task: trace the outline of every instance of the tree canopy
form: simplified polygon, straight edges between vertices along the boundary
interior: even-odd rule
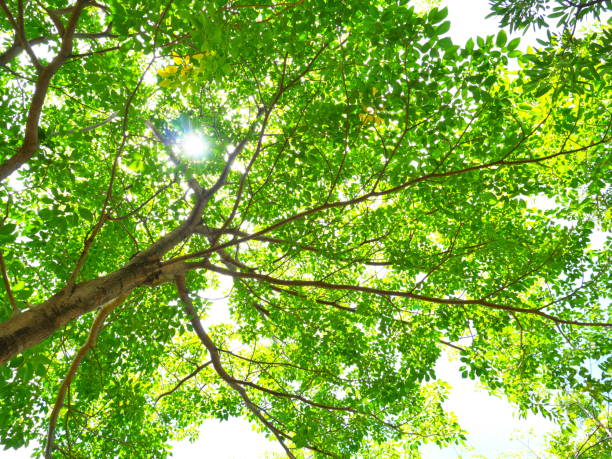
[[[442,407],[448,386],[435,375],[435,363],[446,352],[459,356],[463,377],[476,379],[526,412],[541,413],[562,425],[549,448],[557,457],[605,457],[612,434],[602,411],[610,401],[612,360],[610,239],[594,245],[593,234],[609,234],[611,225],[612,27],[603,23],[578,36],[581,20],[612,10],[611,1],[514,2],[491,0],[492,11],[510,31],[534,27],[548,31],[538,48],[518,51],[519,40],[503,31],[458,45],[450,39],[446,8],[420,10],[400,0],[307,0],[268,2],[169,0],[0,0],[0,194],[1,204],[0,247],[0,445],[16,449],[35,440],[43,457],[165,457],[173,440],[194,437],[204,419],[244,416],[281,444],[288,457],[417,457],[422,442],[460,443],[465,435],[455,418]],[[223,277],[231,280],[228,321],[215,320],[211,298]]]

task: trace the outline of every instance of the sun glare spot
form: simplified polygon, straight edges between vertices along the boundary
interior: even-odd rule
[[[180,147],[183,154],[187,157],[194,159],[200,159],[204,157],[208,152],[210,148],[208,141],[200,134],[193,132],[191,132],[182,137],[180,143]]]

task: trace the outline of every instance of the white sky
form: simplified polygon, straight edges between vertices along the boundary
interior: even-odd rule
[[[538,457],[535,452],[543,446],[543,436],[555,426],[540,416],[531,416],[523,420],[519,420],[514,409],[505,401],[487,394],[477,387],[475,382],[461,378],[458,370],[459,364],[443,357],[436,367],[438,376],[448,382],[452,387],[446,407],[456,414],[462,427],[468,431],[468,448],[453,447],[442,450],[434,445],[422,447],[421,451],[425,459],[447,459],[484,457],[490,458],[522,453],[527,457]],[[232,419],[225,422],[210,420],[205,422],[200,437],[195,443],[179,442],[174,447],[173,456],[180,459],[202,458],[207,459],[253,459],[260,458],[271,452],[283,452],[277,443],[269,441],[261,434],[254,431],[246,420]],[[498,28],[495,19],[483,19],[489,12],[487,0],[443,0],[442,4],[449,7],[450,33],[454,42],[461,45],[471,36],[497,34]],[[0,459],[15,459],[30,458],[31,447],[17,451],[0,451]],[[227,315],[225,302],[215,302],[216,313],[205,322],[223,321]],[[525,49],[527,45],[535,42],[535,36],[531,33],[522,39],[520,48]]]

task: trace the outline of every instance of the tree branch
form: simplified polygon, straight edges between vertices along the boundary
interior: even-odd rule
[[[2,273],[2,276],[7,296],[11,305],[13,314],[17,314],[19,312],[19,308],[13,295],[5,263],[1,249],[0,252],[0,269]]]
[[[102,120],[89,126],[77,129],[71,129],[64,131],[60,131],[54,132],[48,135],[50,137],[69,135],[77,133],[82,133],[94,130],[107,124],[111,122],[118,117],[119,113],[118,111],[115,111],[109,115],[109,116]]]
[[[4,66],[17,57],[23,52],[24,49],[20,42],[15,41],[5,52],[0,55],[0,66]],[[29,46],[31,47],[38,44],[45,43],[52,39],[48,37],[38,37],[28,41]]]
[[[229,156],[229,157],[218,179],[209,189],[201,191],[196,197],[196,201],[187,219],[180,225],[172,231],[162,237],[147,249],[135,256],[132,260],[131,264],[133,264],[150,261],[156,259],[161,254],[165,253],[188,236],[192,234],[194,229],[200,222],[202,214],[207,203],[214,195],[225,183],[229,174],[231,167],[237,156],[241,153],[248,143],[259,117],[263,113],[263,109],[260,109],[257,114],[257,118],[251,125],[247,133]],[[192,182],[191,186],[200,185]]]
[[[18,0],[18,13],[17,18],[14,17],[4,0],[0,0],[0,6],[4,11],[6,16],[15,32],[15,43],[19,43],[23,50],[25,49],[34,67],[40,72],[42,67],[36,56],[33,52],[25,35],[23,11],[23,0]]]
[[[73,36],[82,10],[87,6],[87,0],[77,0],[70,17],[61,44],[60,51],[50,63],[40,71],[31,101],[25,128],[23,142],[17,153],[0,165],[0,181],[5,179],[30,159],[38,149],[39,145],[38,129],[43,107],[51,80],[55,74],[67,60],[72,51],[73,45]]]
[[[111,312],[122,304],[129,294],[123,294],[102,307],[95,318],[86,341],[76,354],[68,371],[60,386],[55,403],[52,410],[49,421],[49,426],[45,449],[45,459],[52,459],[53,444],[57,420],[67,392],[82,360],[91,348],[93,347],[106,318]]]
[[[109,217],[107,213],[102,213],[96,224],[94,226],[89,235],[86,239],[84,243],[83,249],[75,267],[66,285],[65,291],[67,292],[72,289],[81,270],[84,264],[88,254],[90,248],[93,243],[95,238]]]
[[[482,164],[445,172],[427,174],[410,180],[391,188],[377,192],[372,191],[352,199],[323,204],[295,214],[250,235],[211,247],[202,251],[179,257],[175,261],[204,257],[221,249],[240,244],[249,240],[254,239],[292,222],[329,209],[340,208],[350,206],[364,202],[372,198],[396,193],[418,183],[438,178],[444,178],[481,170],[491,170],[500,166],[512,166],[526,164],[536,164],[560,156],[584,151],[611,141],[612,137],[605,137],[600,140],[585,146],[574,149],[561,151],[541,157],[535,158],[511,160],[502,159]]]
[[[285,435],[280,431],[265,418],[258,407],[253,403],[243,387],[235,381],[233,377],[229,375],[223,367],[218,349],[214,343],[205,331],[189,296],[185,281],[184,275],[178,275],[175,281],[180,298],[183,304],[184,311],[188,316],[196,334],[202,343],[207,349],[211,358],[212,364],[218,375],[233,389],[237,392],[243,400],[246,406],[276,437],[290,459],[297,459],[286,444],[283,438]]]
[[[562,319],[543,312],[537,309],[508,306],[481,300],[468,300],[436,298],[408,292],[388,290],[358,285],[342,284],[337,284],[319,281],[301,280],[291,280],[279,279],[266,275],[252,272],[248,273],[228,270],[212,264],[207,261],[195,263],[187,263],[187,269],[192,269],[200,267],[222,274],[239,278],[249,278],[258,280],[273,284],[288,286],[294,286],[313,287],[328,290],[340,290],[353,291],[373,294],[381,296],[389,296],[404,297],[436,304],[453,305],[462,305],[483,306],[493,309],[530,314],[540,316],[557,323],[570,325],[585,326],[612,327],[612,323],[592,322],[584,322]]]
[[[165,397],[170,395],[180,388],[183,384],[194,377],[203,369],[209,366],[213,362],[210,360],[203,364],[199,365],[189,374],[183,378],[179,380],[177,384],[171,389],[161,394],[156,398],[155,403],[157,404],[161,398]]]

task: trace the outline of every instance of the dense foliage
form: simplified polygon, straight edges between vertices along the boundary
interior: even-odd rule
[[[601,242],[611,225],[612,28],[604,24],[579,37],[580,20],[610,11],[610,1],[491,2],[493,11],[509,29],[549,28],[540,48],[518,51],[519,40],[505,33],[471,39],[462,47],[450,40],[446,9],[415,10],[408,2],[392,0],[305,0],[272,3],[178,0],[44,0],[32,2],[0,0],[0,113],[1,243],[0,365],[0,444],[15,449],[35,440],[46,457],[164,457],[172,440],[193,436],[203,419],[245,416],[281,444],[289,457],[414,457],[423,442],[459,443],[465,436],[453,416],[442,409],[447,386],[435,377],[434,364],[446,351],[460,357],[463,377],[477,379],[521,408],[557,419],[562,429],[552,437],[549,453],[561,457],[605,457],[612,435],[605,414],[611,388],[610,239]],[[232,279],[228,302],[212,302],[221,278]],[[220,304],[230,315],[212,313]]]

